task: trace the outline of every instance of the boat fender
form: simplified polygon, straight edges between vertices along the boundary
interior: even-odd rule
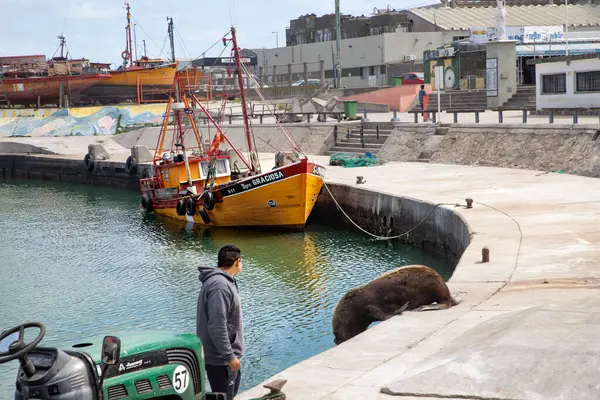
[[[209,191],[205,191],[202,195],[202,203],[204,208],[209,211],[214,209],[215,205],[215,197],[214,193]]]
[[[150,198],[147,194],[143,194],[141,198],[141,203],[142,207],[146,212],[150,212],[154,210],[153,209],[152,202]]]
[[[136,172],[137,170],[137,162],[134,157],[130,155],[127,159],[125,164],[126,170],[128,174],[132,174]]]
[[[89,153],[87,153],[84,159],[84,164],[86,169],[91,172],[94,168],[94,161],[92,157]]]
[[[186,201],[185,205],[185,209],[187,213],[187,214],[192,216],[196,214],[197,208],[196,204],[196,200],[192,198],[188,198]]]
[[[206,209],[202,208],[199,212],[200,215],[202,219],[205,224],[209,224],[211,222],[210,218]]]
[[[185,215],[186,211],[185,203],[183,199],[181,199],[177,202],[176,209],[177,215],[181,215],[179,216]]]

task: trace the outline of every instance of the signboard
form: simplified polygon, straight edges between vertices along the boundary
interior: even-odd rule
[[[486,59],[486,81],[487,97],[498,97],[498,73],[497,58]]]
[[[513,40],[519,43],[548,43],[561,41],[565,40],[563,29],[563,26],[558,25],[556,26],[512,26],[506,27],[506,33],[508,40]],[[495,27],[481,28],[483,27],[475,27],[470,29],[470,43],[485,43],[498,40]],[[482,33],[485,29],[486,34]]]
[[[220,58],[208,57],[206,58],[202,58],[197,60],[193,60],[192,65],[198,67],[227,66],[231,66],[235,65],[235,58],[231,57],[222,57]],[[241,62],[250,65],[257,65],[257,58],[253,57],[240,57]]]

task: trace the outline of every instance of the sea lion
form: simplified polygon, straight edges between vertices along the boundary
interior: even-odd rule
[[[333,332],[335,337],[334,341],[337,345],[365,331],[372,322],[386,320],[407,310],[415,310],[419,311],[441,309],[446,309],[459,304],[460,300],[456,300],[451,294],[443,278],[432,268],[422,265],[411,265],[397,268],[385,273],[364,285],[349,290],[339,301],[334,311],[332,319]]]

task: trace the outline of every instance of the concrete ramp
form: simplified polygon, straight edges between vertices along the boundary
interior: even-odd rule
[[[418,364],[400,380],[381,389],[383,393],[395,396],[405,396],[479,399],[597,399],[600,388],[597,373],[600,369],[600,346],[590,346],[590,340],[597,336],[597,325],[600,321],[600,314],[578,310],[558,315],[554,310],[534,307],[524,310],[504,313],[498,311],[496,316],[451,340],[449,345]],[[561,324],[552,321],[561,317]]]
[[[23,153],[42,154],[52,154],[68,156],[74,156],[83,158],[88,152],[88,146],[91,144],[101,144],[107,152],[111,155],[111,160],[115,155],[118,160],[124,156],[126,158],[130,153],[130,149],[124,147],[111,138],[98,136],[74,136],[70,137],[26,137],[4,138],[0,139],[0,153],[23,154]]]
[[[396,108],[398,112],[405,112],[410,109],[417,96],[420,89],[420,85],[406,85],[377,90],[360,94],[345,97],[339,100],[355,100],[361,103],[367,103],[384,104],[388,106],[390,110]],[[427,93],[431,93],[431,85],[426,84],[425,89]]]

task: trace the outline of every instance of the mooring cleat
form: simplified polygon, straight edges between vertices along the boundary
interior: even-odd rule
[[[283,386],[288,382],[284,379],[277,379],[262,386],[271,392],[261,397],[261,399],[271,399],[286,400],[286,395],[281,390]]]

